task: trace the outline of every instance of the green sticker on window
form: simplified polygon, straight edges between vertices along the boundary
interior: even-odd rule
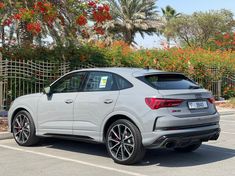
[[[105,88],[107,83],[108,77],[109,76],[103,76],[102,78],[101,76],[100,85],[99,83],[99,88]]]

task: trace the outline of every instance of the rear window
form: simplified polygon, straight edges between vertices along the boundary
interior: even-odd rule
[[[156,74],[154,75],[149,75],[141,77],[138,77],[138,80],[139,79],[152,87],[157,89],[160,90],[164,90],[183,89],[197,89],[201,88],[201,87],[191,80],[185,76],[180,74]]]

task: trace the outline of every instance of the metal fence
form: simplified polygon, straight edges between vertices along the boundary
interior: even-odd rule
[[[71,68],[71,63],[65,62],[53,62],[43,61],[21,60],[2,60],[0,56],[0,109],[6,109],[10,106],[11,101],[20,96],[27,94],[41,92],[43,88],[50,84],[52,82],[59,77],[70,71],[74,69],[89,68],[93,67],[98,66],[94,64],[78,65],[73,65]],[[197,82],[201,84],[205,87],[213,92],[214,96],[218,98],[222,96],[222,87],[226,84],[231,85],[235,87],[235,76],[233,77],[226,77],[221,80],[206,80],[196,79]],[[217,72],[212,71],[215,75]]]
[[[37,93],[42,91],[44,87],[48,86],[52,82],[61,76],[68,72],[72,70],[70,66],[70,63],[66,62],[53,62],[43,61],[21,60],[0,60],[0,109],[7,109],[12,101],[16,98],[20,96],[32,93]],[[91,68],[96,66],[91,64],[87,64],[85,65],[78,65],[72,69]]]

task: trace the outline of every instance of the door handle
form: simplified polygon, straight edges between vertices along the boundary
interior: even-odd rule
[[[69,99],[65,101],[66,104],[70,104],[73,103],[73,100]]]
[[[112,99],[108,99],[103,102],[106,104],[110,104],[114,101]]]

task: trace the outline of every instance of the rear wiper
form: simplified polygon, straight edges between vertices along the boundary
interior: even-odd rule
[[[202,87],[198,86],[189,86],[189,89],[200,89]]]

